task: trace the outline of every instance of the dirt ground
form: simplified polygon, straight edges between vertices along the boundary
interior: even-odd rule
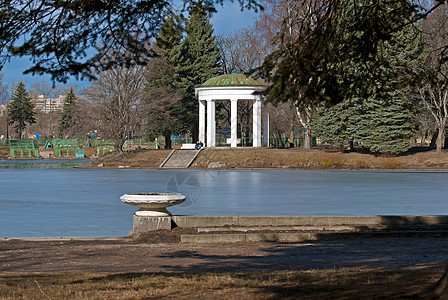
[[[290,149],[248,148],[239,148],[235,149],[225,148],[217,148],[215,149],[206,149],[200,153],[191,168],[205,169],[212,168],[231,169],[235,168],[248,169],[258,168],[277,169],[341,169],[356,170],[361,169],[366,170],[370,169],[409,170],[448,170],[448,152],[424,151],[417,148],[407,154],[395,157],[381,156],[351,152],[353,153],[327,152],[323,149],[304,150],[297,148]],[[113,155],[102,158],[84,167],[95,168],[99,165],[103,168],[116,168],[120,166],[131,168],[158,168],[168,154],[170,150],[140,150],[118,155]]]
[[[319,299],[388,298],[399,299],[412,298],[431,299],[434,286],[443,273],[448,261],[448,240],[441,238],[382,238],[316,241],[296,243],[232,243],[210,244],[182,244],[173,239],[166,243],[151,243],[148,238],[135,241],[126,239],[114,240],[69,240],[65,239],[46,241],[0,240],[0,291],[4,286],[10,292],[0,292],[0,298],[10,298],[15,282],[33,278],[47,278],[47,285],[53,284],[57,278],[71,274],[98,274],[90,277],[100,278],[112,290],[111,275],[127,282],[139,280],[143,277],[174,279],[185,278],[187,285],[194,285],[188,292],[177,286],[167,294],[166,286],[160,282],[151,283],[159,288],[154,295],[185,299],[204,294],[204,299],[257,299],[298,298]],[[200,283],[205,277],[207,281],[223,276],[232,278],[226,288],[221,287],[217,295],[216,280],[211,291],[209,285]],[[34,282],[30,282],[30,286],[22,291],[37,288]],[[46,280],[42,279],[40,289],[46,290]],[[237,285],[240,292],[245,292],[233,298]],[[116,289],[113,298],[118,298],[122,290]],[[59,299],[46,293],[44,298]],[[215,279],[221,282],[225,279]]]
[[[361,239],[314,241],[298,243],[231,243],[209,244],[182,244],[178,242],[166,243],[151,243],[127,240],[69,240],[65,239],[48,241],[0,240],[0,272],[70,272],[74,271],[87,272],[176,272],[199,271],[240,271],[249,269],[290,270],[330,269],[355,267],[372,268],[401,268],[444,267],[448,262],[448,240],[443,238],[373,238],[369,239]]]

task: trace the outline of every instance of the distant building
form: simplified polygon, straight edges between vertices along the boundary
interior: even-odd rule
[[[36,110],[47,113],[52,112],[58,111],[62,111],[63,107],[66,97],[66,95],[58,95],[57,98],[45,98],[44,95],[38,95],[37,97],[33,99],[34,105],[35,103]]]

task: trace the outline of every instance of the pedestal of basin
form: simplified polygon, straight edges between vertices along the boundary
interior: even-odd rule
[[[120,197],[121,201],[128,204],[139,207],[141,209],[135,213],[136,216],[147,217],[164,217],[172,215],[167,209],[167,207],[173,206],[181,203],[185,201],[186,197],[184,195],[177,193],[129,193],[131,194],[126,194]]]

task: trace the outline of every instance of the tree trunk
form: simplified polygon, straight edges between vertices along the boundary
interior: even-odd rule
[[[431,150],[436,148],[436,141],[439,135],[439,130],[438,128],[432,137],[430,142],[429,149],[431,149]]]
[[[311,140],[312,142],[311,135],[311,126],[312,118],[314,114],[314,108],[310,107],[304,110],[300,110],[297,106],[296,108],[296,113],[299,120],[299,121],[304,129],[304,133],[303,137],[304,139],[303,148],[306,149],[311,149]]]
[[[116,139],[114,142],[114,144],[115,152],[119,153],[123,153],[123,146],[125,142],[126,139],[120,138],[121,139]]]
[[[290,128],[289,144],[289,147],[292,148],[294,147],[294,125],[295,124],[291,123]]]
[[[349,151],[352,152],[354,151],[354,142],[355,141],[351,140],[349,142]]]
[[[307,128],[304,128],[304,135],[303,148],[306,149],[311,149],[311,131],[309,127],[305,127]]]
[[[193,128],[194,126],[192,134],[192,142],[195,142],[199,140],[199,126],[198,122],[195,122]],[[171,144],[170,142],[170,146],[171,148]]]
[[[436,144],[436,150],[437,152],[441,152],[445,145],[445,128],[446,127],[442,126],[438,129],[438,132]]]
[[[171,134],[166,134],[165,136],[164,134],[165,144],[165,148],[163,149],[171,149],[172,147],[171,138]]]

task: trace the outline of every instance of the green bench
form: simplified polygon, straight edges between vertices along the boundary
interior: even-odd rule
[[[55,156],[55,157],[59,158],[64,157],[75,157],[77,156],[77,152],[83,152],[79,145],[77,140],[75,139],[56,139],[53,141],[53,145]],[[79,153],[78,156],[80,155]]]
[[[31,158],[33,157],[38,158],[39,156],[39,150],[35,147],[34,142],[33,140],[10,140],[8,144],[9,148],[10,156],[13,158],[19,157],[21,158],[26,157]]]
[[[104,155],[105,153],[112,152],[116,149],[115,148],[113,145],[99,145],[101,146],[97,146],[97,155],[100,156]]]

